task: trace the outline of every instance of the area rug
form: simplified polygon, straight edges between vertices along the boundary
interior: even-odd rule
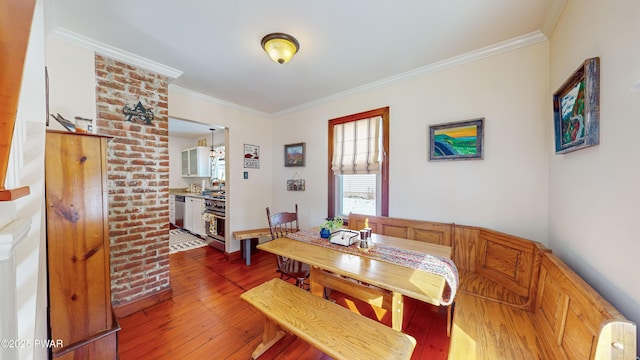
[[[205,241],[198,237],[193,235],[188,232],[184,230],[178,229],[170,230],[169,244],[170,250],[170,254],[173,254],[179,252],[198,248],[203,247],[207,245]]]

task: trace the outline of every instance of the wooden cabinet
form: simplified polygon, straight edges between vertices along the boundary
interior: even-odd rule
[[[184,226],[188,231],[198,235],[206,236],[205,227],[205,222],[202,218],[202,214],[205,208],[203,199],[196,197],[185,197],[185,203]]]
[[[182,177],[210,177],[211,173],[211,159],[209,156],[209,147],[199,146],[198,147],[182,150],[181,154],[182,164]]]
[[[119,327],[112,312],[111,301],[109,232],[108,223],[108,201],[106,149],[108,138],[102,136],[65,132],[47,131],[45,169],[47,241],[50,337],[54,340],[61,340],[65,347],[52,349],[53,358],[113,359],[117,358],[117,333]]]

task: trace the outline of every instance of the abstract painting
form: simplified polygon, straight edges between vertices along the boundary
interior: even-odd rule
[[[599,57],[586,60],[558,90],[553,94],[555,140],[555,148],[556,154],[562,154],[598,144],[599,140]]]
[[[429,161],[450,160],[456,160],[479,159],[483,159],[483,128],[484,118],[429,126]]]

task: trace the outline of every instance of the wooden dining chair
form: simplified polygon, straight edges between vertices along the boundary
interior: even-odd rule
[[[282,212],[271,214],[269,207],[266,208],[267,216],[271,233],[272,240],[286,236],[288,234],[299,231],[298,212],[298,205],[295,203],[295,212]],[[309,278],[310,270],[310,265],[289,258],[277,255],[277,267],[276,271],[280,273],[280,279],[296,278],[295,286],[308,289],[308,284],[304,281]]]

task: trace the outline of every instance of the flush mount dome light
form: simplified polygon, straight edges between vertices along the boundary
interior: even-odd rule
[[[280,64],[287,63],[299,49],[299,43],[293,36],[282,33],[272,33],[263,37],[261,43],[262,47],[274,61]]]

